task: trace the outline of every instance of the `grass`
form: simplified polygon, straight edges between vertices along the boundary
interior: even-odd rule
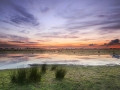
[[[46,64],[42,64],[41,68],[41,72],[44,73],[46,73],[47,67],[47,65]]]
[[[59,67],[57,68],[62,67],[67,69],[67,72],[63,80],[56,80],[55,75],[55,71],[51,71],[51,66],[48,65],[47,68],[48,68],[46,74],[43,75],[40,82],[38,83],[28,83],[30,84],[24,83],[26,84],[22,85],[11,83],[9,73],[10,72],[15,70],[1,70],[0,73],[0,90],[120,90],[120,66],[77,66],[67,65],[57,66]]]
[[[51,70],[52,71],[56,70],[58,66],[59,65],[52,65]]]
[[[15,70],[11,72],[10,73],[10,80],[12,83],[16,83],[17,82],[16,71]]]
[[[41,75],[42,75],[38,67],[32,67],[28,69],[21,68],[23,69],[17,69],[10,72],[10,79],[11,83],[19,84],[32,83],[40,82],[41,80]]]
[[[28,78],[29,82],[34,82],[34,83],[42,81],[41,80],[41,73],[38,67],[32,67],[31,69],[30,67]]]
[[[22,69],[24,68],[20,69],[17,69],[15,72],[15,70],[11,72],[10,77],[12,83],[17,83],[22,84],[26,83],[27,79],[27,73],[28,73],[27,69]]]
[[[55,73],[56,80],[57,79],[63,79],[65,77],[67,70],[63,68],[58,68]]]
[[[22,83],[21,84],[26,82],[27,78],[27,69],[18,69],[17,72],[16,78],[18,83]]]

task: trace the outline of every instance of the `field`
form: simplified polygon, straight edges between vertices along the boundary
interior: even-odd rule
[[[47,71],[42,77],[41,82],[37,83],[23,84],[25,85],[14,84],[10,82],[10,75],[9,77],[10,71],[14,71],[12,70],[1,70],[0,73],[0,90],[120,90],[120,66],[82,66],[66,65],[62,65],[63,68],[66,68],[67,72],[65,78],[62,80],[56,80],[55,75],[55,71],[51,71],[51,65],[48,65],[47,67]],[[62,66],[57,66],[60,67]]]

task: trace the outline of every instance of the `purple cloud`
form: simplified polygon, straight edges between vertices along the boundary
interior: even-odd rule
[[[40,10],[42,13],[45,13],[49,11],[50,9],[47,7],[43,7],[45,8],[41,7]]]
[[[18,32],[21,32],[19,33],[29,34],[30,32],[31,31],[22,30]]]
[[[7,34],[3,33],[0,33],[0,38],[2,38],[15,41],[21,41],[24,42],[22,41],[27,42],[29,41],[29,38],[16,35]]]
[[[111,40],[108,44],[109,45],[120,44],[120,40],[118,39],[113,39],[115,40]]]
[[[35,17],[34,16],[34,15],[29,12],[28,11],[25,7],[17,3],[16,0],[9,0],[11,1],[5,0],[1,0],[1,4],[0,4],[2,9],[0,10],[4,11],[8,11],[5,13],[9,13],[11,15],[7,16],[9,20],[3,20],[6,22],[10,24],[13,23],[13,24],[24,25],[24,24],[27,25],[31,25],[35,26],[39,25],[39,23]],[[3,12],[2,14],[4,14]],[[1,5],[2,4],[4,5]],[[5,5],[7,6],[4,6]],[[11,13],[12,12],[14,13]]]
[[[7,41],[9,42],[20,43],[24,43],[26,42],[18,41]]]
[[[51,33],[38,33],[34,35],[46,38],[80,38],[78,36],[72,35],[67,34],[66,36],[63,32],[53,32]]]

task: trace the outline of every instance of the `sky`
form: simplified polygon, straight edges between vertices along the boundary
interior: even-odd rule
[[[120,0],[0,0],[0,47],[6,48],[7,47],[21,47],[52,48],[120,48]]]

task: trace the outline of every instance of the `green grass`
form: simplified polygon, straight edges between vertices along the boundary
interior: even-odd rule
[[[1,70],[0,73],[0,90],[120,90],[120,66],[85,66],[78,66],[66,65],[58,66],[58,68],[61,67],[66,68],[67,72],[64,79],[62,80],[56,80],[55,75],[55,71],[51,71],[51,66],[48,65],[47,68],[48,68],[46,73],[42,76],[41,81],[38,83],[27,83],[23,85],[22,85],[11,83],[10,79],[10,75],[9,77],[11,71],[15,71],[13,70]]]

